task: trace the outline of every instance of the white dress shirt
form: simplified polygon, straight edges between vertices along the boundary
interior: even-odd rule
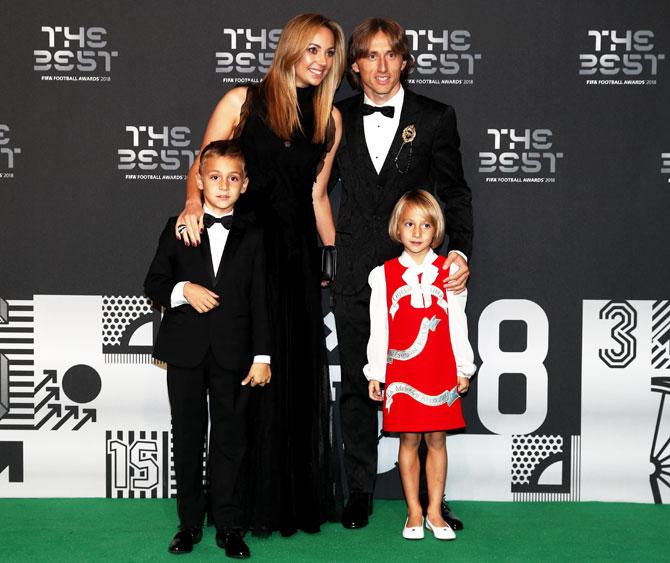
[[[388,310],[385,272],[382,264],[371,271],[368,281],[372,291],[370,301],[370,336],[367,348],[368,363],[363,368],[364,375],[369,380],[385,381],[388,349]],[[448,314],[450,336],[457,369],[457,376],[469,378],[475,373],[474,354],[468,339],[468,329],[465,308],[467,300],[467,289],[457,295],[447,290]],[[429,307],[433,298],[428,290],[440,272],[433,264],[438,255],[431,249],[427,254],[422,264],[416,264],[405,250],[400,257],[400,264],[407,268],[402,277],[411,288],[409,305],[416,308]],[[453,274],[459,267],[452,263],[449,274]],[[421,282],[418,281],[421,273]],[[404,302],[402,306],[408,306]]]
[[[394,108],[394,114],[393,118],[389,118],[378,112],[373,113],[363,117],[364,131],[366,143],[373,164],[377,172],[380,172],[388,153],[399,126],[401,112],[404,99],[404,90],[401,86],[398,92],[390,99],[380,105],[375,103],[364,94],[364,103],[377,107],[386,106],[390,106]]]
[[[211,257],[215,276],[217,275],[218,271],[229,232],[221,223],[216,223],[207,229],[207,233],[209,241]],[[184,296],[184,286],[189,282],[188,280],[178,282],[171,293],[171,307],[174,308],[189,303]],[[263,363],[270,364],[271,359],[269,355],[256,355],[253,360],[254,363]],[[203,206],[204,212],[218,218],[233,214],[233,211],[225,214],[220,214],[213,211],[205,204]]]

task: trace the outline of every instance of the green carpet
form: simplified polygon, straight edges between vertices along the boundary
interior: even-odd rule
[[[466,529],[458,533],[457,541],[441,542],[428,535],[424,540],[410,542],[400,537],[405,511],[403,501],[377,501],[370,525],[362,530],[346,530],[337,524],[326,524],[319,535],[300,534],[285,539],[276,534],[266,540],[247,537],[253,559],[270,561],[468,561],[670,561],[670,506],[630,504],[586,503],[523,503],[451,502],[452,509],[465,521]],[[165,551],[176,527],[175,503],[171,500],[48,499],[0,499],[0,561],[172,561],[193,562],[225,557],[223,551],[216,547],[214,529],[209,527],[191,555],[175,556]]]

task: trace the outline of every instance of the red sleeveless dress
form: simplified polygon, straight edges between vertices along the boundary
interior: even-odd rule
[[[443,288],[434,285],[444,277],[439,275],[429,287],[431,297],[429,306],[424,308],[414,308],[411,303],[410,288],[402,277],[406,270],[398,258],[384,263],[387,297],[388,323],[388,350],[383,415],[383,430],[389,432],[418,432],[441,431],[465,427],[460,400],[457,393],[457,369],[450,337],[447,296]],[[441,270],[445,260],[444,256],[438,256],[432,264]]]

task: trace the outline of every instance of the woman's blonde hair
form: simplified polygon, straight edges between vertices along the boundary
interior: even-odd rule
[[[331,69],[317,88],[313,97],[314,117],[314,134],[312,143],[325,143],[334,95],[343,75],[345,63],[345,38],[341,27],[335,21],[318,14],[301,14],[291,19],[284,27],[276,49],[273,62],[261,84],[261,92],[267,104],[267,119],[272,130],[281,138],[287,140],[297,131],[302,131],[297,99],[295,66],[303,55],[313,37],[322,26],[333,32],[335,52]]]
[[[390,239],[399,244],[402,244],[399,234],[399,223],[406,206],[415,207],[426,217],[435,229],[435,233],[430,246],[434,249],[438,248],[442,245],[445,235],[445,223],[442,211],[436,198],[424,189],[416,189],[405,193],[394,206],[388,225],[388,232]]]

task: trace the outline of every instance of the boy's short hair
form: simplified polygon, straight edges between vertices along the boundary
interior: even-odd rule
[[[242,149],[236,141],[230,140],[214,140],[207,145],[200,151],[198,172],[202,174],[204,164],[208,157],[213,156],[232,158],[239,159],[243,165],[243,171],[246,176],[246,169],[245,158]]]
[[[434,249],[441,247],[445,237],[445,223],[443,214],[439,204],[435,197],[427,191],[422,189],[415,189],[403,194],[394,207],[388,225],[388,232],[390,239],[399,244],[402,244],[398,232],[398,224],[407,205],[416,207],[428,218],[435,229],[435,234],[430,247]]]

